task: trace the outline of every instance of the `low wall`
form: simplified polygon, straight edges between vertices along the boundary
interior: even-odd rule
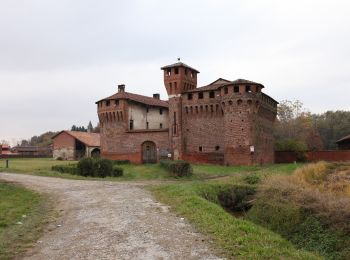
[[[311,162],[316,161],[350,161],[350,150],[334,150],[332,151],[310,151],[306,152],[306,154],[307,160]],[[291,163],[295,161],[297,161],[297,156],[295,152],[276,151],[275,154],[275,163]]]

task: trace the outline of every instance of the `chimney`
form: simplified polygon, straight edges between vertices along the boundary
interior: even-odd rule
[[[122,93],[125,92],[125,84],[122,84],[118,85],[118,93]]]
[[[160,100],[160,94],[159,93],[155,93],[154,95],[153,93],[153,98]]]

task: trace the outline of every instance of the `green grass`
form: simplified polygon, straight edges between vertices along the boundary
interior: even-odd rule
[[[39,194],[21,187],[13,185],[8,183],[0,182],[0,259],[11,259],[28,249],[38,238],[42,232],[43,228],[47,221],[47,215],[50,210],[49,204],[46,199]],[[23,224],[16,224],[20,222]]]
[[[183,181],[198,180],[223,177],[227,176],[233,178],[237,178],[242,174],[257,173],[262,176],[267,176],[273,174],[288,174],[294,171],[300,164],[271,165],[263,166],[230,166],[208,165],[193,165],[193,175],[189,177],[178,179],[170,176],[168,172],[157,164],[150,164],[140,165],[126,164],[124,165],[118,165],[124,169],[124,176],[120,177],[108,177],[102,180],[120,181],[143,180],[164,180]],[[0,172],[24,173],[42,176],[55,177],[70,179],[78,179],[82,180],[86,179],[95,180],[101,180],[101,178],[87,177],[59,173],[51,170],[52,165],[59,165],[74,164],[78,162],[74,161],[59,161],[48,158],[37,158],[33,159],[9,159],[9,168],[5,168],[5,160],[0,160]]]
[[[166,204],[171,205],[173,210],[178,214],[186,218],[201,232],[208,235],[222,251],[224,255],[230,258],[241,259],[322,259],[317,255],[301,250],[296,249],[290,242],[275,233],[244,219],[235,218],[216,203],[203,198],[203,193],[208,198],[215,198],[219,190],[223,188],[220,184],[213,183],[192,182],[194,183],[184,183],[149,187],[158,200]]]

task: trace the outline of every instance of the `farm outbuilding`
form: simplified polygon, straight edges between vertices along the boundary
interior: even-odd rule
[[[336,142],[338,146],[338,149],[341,150],[350,150],[350,135],[346,136],[342,138],[337,141]]]
[[[98,157],[100,154],[100,134],[96,133],[92,133],[75,131],[62,131],[52,137],[53,141],[53,159],[74,160],[79,159],[83,157]]]

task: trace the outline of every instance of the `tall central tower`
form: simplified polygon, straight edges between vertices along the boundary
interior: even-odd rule
[[[175,160],[181,159],[183,154],[183,140],[182,117],[182,98],[181,96],[182,92],[196,88],[197,88],[197,75],[199,71],[179,61],[178,62],[170,65],[165,66],[161,68],[164,72],[164,84],[167,91],[168,96],[169,100],[169,127],[170,129],[169,134],[170,146],[172,150],[173,158]]]

